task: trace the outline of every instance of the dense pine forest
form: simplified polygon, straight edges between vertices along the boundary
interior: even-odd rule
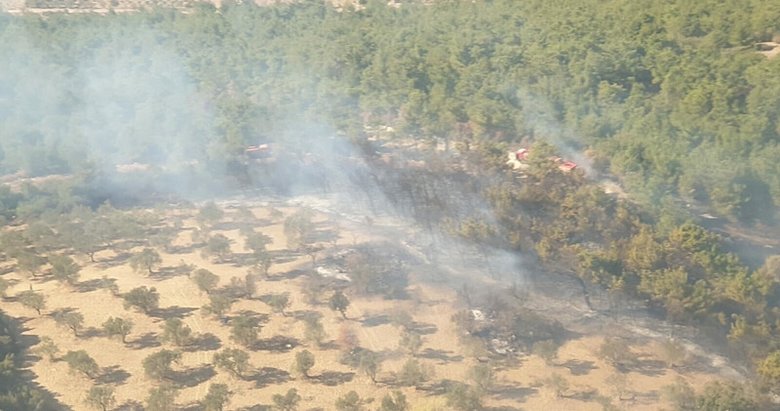
[[[250,4],[199,5],[186,12],[163,9],[104,15],[0,15],[0,172],[28,177],[70,175],[66,183],[1,189],[0,212],[8,225],[39,220],[48,223],[88,205],[94,209],[108,199],[117,204],[127,192],[187,194],[261,186],[281,177],[260,169],[246,158],[246,146],[266,144],[299,158],[331,138],[343,139],[371,157],[376,129],[388,140],[423,142],[444,148],[424,155],[428,169],[383,171],[379,161],[375,177],[397,205],[412,208],[414,216],[472,242],[530,255],[545,269],[567,271],[618,296],[642,300],[668,320],[699,327],[754,374],[762,393],[780,393],[780,257],[749,264],[727,249],[721,237],[697,224],[696,209],[751,229],[774,230],[780,196],[780,60],[760,53],[756,43],[780,41],[780,2],[768,0],[734,1],[465,1],[405,2],[394,8],[376,0],[342,10],[316,0],[260,7]],[[505,167],[506,151],[532,145],[530,167],[520,180]],[[117,172],[116,165],[150,164],[168,174],[147,184]],[[484,198],[488,209],[467,213],[453,205],[461,195]],[[1,409],[34,409],[35,394],[0,400]],[[554,154],[574,159],[581,165],[574,173],[563,172],[546,160]],[[606,178],[619,182],[627,194],[624,200],[605,193],[596,181]],[[2,243],[4,258],[18,258],[16,239],[6,236]],[[13,369],[19,358],[8,353],[2,369]],[[429,204],[452,205],[432,215]]]

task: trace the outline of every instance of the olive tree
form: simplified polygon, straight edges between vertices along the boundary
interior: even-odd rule
[[[45,336],[41,338],[40,343],[35,347],[34,352],[39,355],[44,356],[51,362],[55,360],[56,356],[59,352],[59,348],[50,337]]]
[[[162,263],[162,259],[158,252],[151,248],[144,248],[142,251],[134,255],[129,259],[129,263],[132,269],[137,272],[148,272],[150,275],[154,273],[153,269]]]
[[[190,277],[192,281],[196,284],[200,291],[210,294],[217,286],[219,281],[219,277],[214,274],[210,271],[205,269],[198,269],[192,273]]]
[[[205,411],[223,411],[230,398],[230,392],[226,384],[212,383],[209,387],[207,394],[202,403],[203,407]]]
[[[177,363],[181,357],[181,353],[176,351],[166,350],[165,349],[147,356],[143,361],[143,366],[146,376],[159,381],[170,378],[173,375],[172,364]]]
[[[191,328],[183,323],[181,319],[177,318],[168,318],[162,326],[163,330],[161,337],[162,342],[169,342],[180,347],[190,345],[193,341],[193,337]]]
[[[257,319],[247,315],[243,314],[236,317],[231,320],[231,338],[237,343],[247,348],[251,348],[256,342],[258,337],[258,333],[260,329]]]
[[[52,268],[51,270],[52,274],[57,281],[70,285],[74,285],[78,281],[80,268],[71,257],[59,255],[48,257]]]
[[[18,301],[24,306],[35,310],[40,317],[42,311],[45,307],[45,298],[43,294],[30,290],[22,292],[18,295]]]
[[[213,361],[216,367],[227,371],[234,376],[241,379],[250,368],[249,359],[249,354],[242,350],[233,348],[227,348],[219,352],[214,354]]]
[[[315,343],[319,346],[327,336],[321,321],[319,317],[312,315],[307,315],[304,319],[304,336],[307,341]]]
[[[57,311],[53,316],[56,323],[61,326],[65,327],[69,329],[73,332],[74,336],[78,336],[78,334],[83,325],[84,321],[84,317],[81,313],[73,311]]]
[[[97,377],[99,372],[99,367],[95,360],[84,350],[79,350],[77,351],[69,351],[63,356],[63,360],[68,364],[71,372],[77,372],[83,374],[89,378],[93,379]]]
[[[213,315],[218,318],[222,318],[225,313],[229,311],[235,300],[233,297],[224,292],[209,294],[209,304],[204,305],[202,308],[203,313],[208,315],[209,314]]]
[[[289,293],[282,293],[280,294],[273,294],[268,298],[267,303],[271,307],[273,311],[281,314],[286,317],[285,309],[289,307],[291,302],[290,303]]]
[[[277,394],[273,394],[272,400],[274,404],[274,408],[280,411],[294,411],[298,409],[298,405],[302,397],[296,392],[298,391],[294,388],[290,388],[285,395]]]
[[[364,410],[363,401],[355,391],[351,391],[343,396],[338,398],[335,403],[335,407],[337,411],[360,411]]]
[[[329,300],[329,305],[332,310],[340,312],[343,318],[347,319],[345,312],[350,304],[349,300],[344,294],[341,290],[337,290]]]
[[[116,404],[116,399],[114,395],[114,390],[112,387],[105,385],[97,385],[92,387],[91,387],[87,394],[85,401],[86,404],[91,407],[102,411],[106,411],[111,408]]]
[[[109,317],[102,325],[103,330],[105,334],[109,337],[119,336],[122,342],[122,343],[126,343],[126,338],[132,330],[134,323],[130,320],[117,317]]]
[[[295,356],[295,360],[293,366],[293,371],[297,374],[302,376],[305,378],[309,378],[309,372],[315,364],[315,359],[313,354],[307,350],[299,351]]]
[[[231,255],[231,240],[227,237],[221,234],[215,234],[207,239],[205,247],[202,249],[201,254],[203,258],[212,257],[216,257],[216,261],[220,263],[224,262]]]
[[[150,389],[146,402],[145,411],[174,411],[178,409],[175,405],[175,403],[179,393],[177,389],[169,385],[163,385],[161,386]]]
[[[380,411],[405,411],[409,409],[409,406],[405,396],[401,391],[396,390],[391,393],[386,395],[382,400],[380,408]]]
[[[147,288],[146,286],[142,286],[133,289],[124,295],[123,296],[125,309],[129,309],[131,307],[136,307],[146,314],[148,314],[155,310],[159,307],[159,294],[155,287]]]

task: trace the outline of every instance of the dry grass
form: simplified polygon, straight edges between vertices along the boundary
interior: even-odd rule
[[[185,352],[177,370],[203,371],[204,381],[182,388],[178,404],[191,405],[204,397],[210,383],[228,383],[234,393],[228,409],[240,409],[259,404],[270,404],[272,395],[296,387],[303,397],[301,409],[315,408],[332,409],[335,399],[352,390],[373,401],[371,408],[376,408],[384,395],[396,387],[387,383],[408,357],[396,351],[400,332],[388,322],[361,326],[361,321],[389,314],[400,309],[412,313],[415,322],[424,325],[431,332],[425,335],[420,360],[434,367],[437,379],[465,380],[468,369],[479,362],[465,353],[458,343],[458,333],[450,319],[455,310],[456,293],[450,288],[413,279],[409,300],[399,301],[353,296],[347,321],[324,305],[309,306],[301,290],[304,277],[285,279],[284,274],[297,269],[307,270],[311,265],[307,255],[272,266],[270,278],[259,282],[257,295],[287,292],[293,297],[289,316],[274,314],[267,305],[257,299],[240,301],[233,306],[231,315],[248,310],[266,318],[260,335],[261,340],[283,335],[304,342],[303,323],[295,316],[305,311],[319,312],[330,341],[337,337],[344,323],[356,329],[361,346],[387,355],[376,384],[339,362],[339,350],[328,344],[323,348],[307,344],[285,351],[251,350],[251,364],[268,379],[238,380],[217,369],[209,379],[209,366],[217,347]],[[23,321],[25,338],[33,342],[44,336],[52,338],[63,352],[82,349],[87,350],[104,370],[112,370],[118,404],[142,401],[155,383],[144,376],[142,359],[167,346],[155,342],[163,319],[124,309],[121,298],[105,290],[79,290],[62,286],[52,280],[33,281],[33,288],[47,295],[47,308],[41,317],[16,302],[3,303],[4,310]],[[560,350],[555,365],[549,365],[536,356],[521,356],[498,366],[496,391],[487,396],[488,405],[505,409],[600,410],[601,406],[592,399],[596,395],[611,397],[614,403],[633,410],[654,410],[662,407],[659,390],[679,375],[698,388],[716,376],[702,371],[680,373],[658,363],[658,345],[651,342],[631,347],[643,367],[625,373],[627,388],[633,399],[621,401],[610,387],[610,378],[616,371],[595,356],[603,337],[596,335],[569,340]],[[217,320],[201,314],[200,309],[208,300],[186,276],[150,277],[133,272],[127,264],[109,264],[116,255],[111,250],[96,254],[97,264],[82,259],[81,285],[104,277],[115,278],[121,293],[142,285],[155,286],[161,295],[160,308],[179,311],[182,319],[195,333],[215,335],[221,347],[233,347],[228,327]],[[29,367],[40,385],[54,393],[62,402],[76,410],[85,409],[84,398],[92,382],[83,377],[70,375],[64,361],[37,360]],[[219,276],[221,286],[229,283],[231,277],[243,277],[248,269],[230,263],[219,264],[203,259],[196,249],[186,254],[163,254],[163,267],[175,267],[182,261],[210,270]],[[129,318],[136,324],[126,346],[95,331],[109,316]],[[58,327],[47,313],[60,308],[76,309],[84,315],[86,331],[78,339],[68,330]],[[287,378],[295,353],[304,348],[314,353],[317,361],[310,380]],[[425,390],[402,388],[416,410],[448,409],[444,397]],[[281,222],[256,227],[273,238],[271,251],[283,251],[286,243]],[[554,373],[563,375],[571,385],[563,397],[556,397],[549,388],[539,384]],[[375,233],[351,231],[349,224],[338,222],[341,229],[339,245],[350,245],[355,237],[364,241],[378,238]],[[180,246],[190,246],[190,230],[196,223],[188,217],[176,242]],[[28,282],[14,271],[3,277],[19,281],[7,293],[12,296],[28,288]],[[233,240],[233,252],[244,252],[242,240],[237,230],[220,231]],[[342,377],[350,381],[326,386],[323,376]],[[258,221],[268,220],[267,209],[255,208]],[[316,220],[325,225],[334,222],[319,213]],[[286,216],[295,210],[283,207]]]

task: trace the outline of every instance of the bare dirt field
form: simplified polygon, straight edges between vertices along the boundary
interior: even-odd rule
[[[423,271],[412,270],[407,299],[389,299],[346,292],[351,302],[344,319],[326,305],[329,294],[320,296],[318,304],[311,304],[303,292],[304,281],[314,275],[310,256],[288,251],[282,220],[297,210],[287,204],[275,205],[284,215],[272,219],[267,206],[252,206],[254,230],[272,237],[268,250],[286,257],[275,259],[268,277],[259,279],[254,297],[237,300],[226,316],[246,312],[262,319],[259,344],[249,351],[253,377],[238,379],[213,366],[213,354],[226,347],[240,347],[231,340],[230,327],[215,317],[203,314],[200,308],[210,301],[186,274],[178,274],[176,269],[182,262],[209,270],[219,276],[220,285],[227,285],[233,277],[244,278],[249,268],[236,262],[216,263],[213,258],[204,258],[191,241],[197,209],[165,210],[167,220],[181,220],[174,254],[158,250],[163,260],[154,274],[139,274],[127,265],[127,255],[141,248],[122,251],[102,250],[95,255],[95,263],[80,255],[81,277],[75,286],[64,286],[45,275],[30,279],[13,269],[12,261],[4,263],[10,272],[2,277],[15,282],[2,306],[9,315],[19,319],[32,349],[42,337],[50,337],[63,353],[72,350],[86,350],[103,370],[96,381],[70,372],[65,361],[51,361],[29,354],[28,361],[36,382],[73,410],[89,409],[84,402],[88,389],[97,382],[114,386],[119,409],[137,409],[157,382],[145,376],[142,360],[151,354],[173,345],[158,341],[165,318],[178,317],[195,332],[197,344],[183,349],[181,361],[173,368],[183,376],[177,403],[184,409],[197,409],[211,383],[227,383],[232,394],[227,410],[261,410],[271,406],[272,396],[296,387],[302,398],[300,410],[332,410],[336,399],[354,389],[366,402],[366,409],[378,409],[383,397],[392,390],[402,390],[414,410],[449,410],[446,399],[436,383],[443,380],[468,381],[468,369],[485,360],[471,354],[458,342],[461,334],[451,318],[458,310],[456,290],[446,281],[431,281]],[[670,406],[661,395],[662,387],[680,378],[697,388],[725,374],[717,367],[667,367],[661,359],[659,343],[652,338],[635,339],[630,350],[637,366],[620,371],[596,355],[606,335],[612,335],[608,320],[600,320],[595,328],[603,327],[602,333],[574,333],[559,349],[557,358],[550,363],[531,353],[490,357],[496,373],[495,384],[485,397],[486,410],[600,410],[604,401],[626,410],[655,410]],[[433,378],[418,388],[398,386],[393,376],[411,356],[398,349],[400,330],[386,319],[397,311],[407,311],[425,330],[416,358],[433,369]],[[335,249],[375,240],[398,241],[399,237],[389,238],[381,220],[366,224],[342,219],[334,214],[316,213],[313,219],[319,230],[337,230],[338,239],[321,244],[320,257]],[[383,361],[375,383],[365,375],[339,361],[342,354],[335,340],[345,327],[355,330],[360,346],[381,354]],[[121,294],[140,286],[155,287],[160,295],[160,309],[150,315],[124,308]],[[212,231],[232,239],[231,251],[236,255],[247,252],[235,221],[236,211],[225,205],[226,216]],[[100,326],[110,316],[131,319],[135,325],[126,343],[105,337]],[[50,314],[58,309],[74,309],[84,315],[84,327],[79,336],[55,323]],[[313,312],[320,313],[327,337],[322,345],[306,342],[302,317]],[[46,306],[41,315],[14,300],[14,296],[31,288],[46,295]],[[307,348],[317,359],[308,379],[290,373],[296,354]],[[292,302],[285,315],[273,312],[261,296],[289,292]],[[115,278],[119,294],[94,286],[102,277]],[[556,389],[549,382],[555,374],[567,382]],[[490,286],[490,278],[479,272],[472,277]]]

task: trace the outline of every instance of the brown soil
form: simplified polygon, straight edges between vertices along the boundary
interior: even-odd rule
[[[303,255],[286,262],[272,265],[270,278],[258,282],[258,295],[286,292],[291,294],[292,303],[288,317],[273,313],[267,305],[257,299],[240,301],[232,307],[231,316],[245,310],[268,316],[260,334],[261,340],[283,335],[300,340],[303,345],[288,351],[250,350],[252,366],[268,374],[282,375],[279,381],[259,379],[255,381],[238,380],[219,370],[210,378],[181,390],[177,404],[192,405],[204,397],[211,383],[227,383],[233,393],[228,409],[242,409],[258,404],[271,404],[271,396],[295,387],[303,397],[301,409],[332,409],[335,399],[354,389],[363,398],[372,400],[370,408],[375,409],[385,394],[395,389],[403,390],[415,410],[448,409],[445,398],[428,390],[398,387],[391,384],[393,375],[409,357],[397,350],[400,333],[392,324],[361,326],[362,321],[404,309],[413,315],[414,321],[434,331],[423,336],[423,345],[418,358],[435,369],[435,380],[466,380],[468,369],[478,363],[458,342],[458,332],[450,319],[456,311],[456,292],[444,283],[431,283],[421,276],[413,276],[409,299],[401,301],[351,295],[347,321],[324,305],[309,306],[300,288],[305,277],[286,278],[285,274],[297,269],[308,270],[311,264],[308,256]],[[717,370],[670,369],[658,362],[658,344],[649,339],[631,348],[643,367],[625,373],[630,398],[619,399],[607,380],[618,371],[595,356],[605,333],[595,333],[569,340],[561,349],[557,360],[551,366],[532,354],[500,360],[496,389],[485,398],[489,406],[510,410],[525,409],[598,410],[602,406],[593,400],[596,395],[607,396],[615,404],[634,410],[655,410],[667,405],[659,396],[660,389],[680,376],[697,388],[718,377]],[[63,352],[83,349],[90,353],[101,367],[115,378],[117,404],[142,403],[155,383],[144,376],[142,359],[162,348],[174,348],[155,343],[163,320],[122,308],[122,299],[105,290],[79,291],[43,277],[32,281],[32,287],[46,295],[47,307],[42,316],[16,302],[4,302],[3,310],[24,322],[25,337],[51,337]],[[161,296],[160,308],[179,309],[183,320],[196,334],[213,334],[221,347],[233,347],[228,327],[212,317],[202,315],[200,309],[208,300],[186,276],[152,277],[133,272],[126,263],[113,263],[114,251],[102,251],[95,256],[97,264],[81,258],[81,285],[105,276],[116,279],[121,293],[142,285],[156,287]],[[297,317],[304,311],[320,312],[330,341],[334,340],[345,323],[357,331],[361,346],[386,355],[376,384],[339,362],[339,350],[331,344],[321,347],[304,342],[303,325]],[[84,398],[93,381],[70,373],[64,361],[38,360],[30,368],[37,383],[49,390],[62,402],[76,410],[86,409]],[[229,283],[231,277],[244,277],[248,268],[229,263],[219,264],[201,257],[199,249],[185,254],[162,254],[162,268],[178,266],[181,261],[211,270],[219,276],[221,286]],[[320,213],[316,217],[322,228],[337,222],[340,228],[339,246],[376,239],[386,239],[376,221],[371,228]],[[126,344],[103,337],[97,329],[110,316],[129,318],[136,324]],[[59,308],[75,308],[85,316],[85,330],[79,338],[57,325],[48,314]],[[199,351],[185,351],[177,370],[193,372],[200,370],[207,377],[215,346]],[[309,379],[285,377],[297,352],[305,348],[314,353],[317,360]],[[273,238],[270,250],[285,250],[286,244],[282,224],[278,221],[255,227]],[[565,376],[571,387],[558,398],[543,382],[555,373]],[[7,292],[11,296],[28,289],[30,283],[18,273],[12,272],[3,277],[19,281]],[[196,223],[188,217],[176,244],[184,246],[190,245],[190,231]],[[219,231],[233,240],[233,253],[245,252],[238,230]],[[267,208],[257,207],[252,209],[259,221],[270,221]],[[295,210],[289,207],[277,207],[287,215]],[[348,380],[330,385],[329,378]],[[177,210],[191,215],[195,210]]]

